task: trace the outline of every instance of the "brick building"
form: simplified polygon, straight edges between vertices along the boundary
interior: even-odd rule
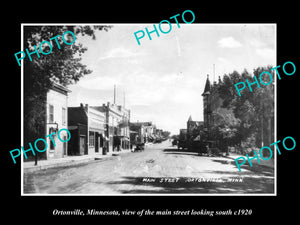
[[[207,78],[204,90],[202,94],[203,98],[203,111],[204,117],[203,115],[204,121],[204,129],[207,133],[208,134],[208,138],[210,139],[212,135],[212,128],[220,123],[217,116],[218,112],[226,113],[228,112],[223,112],[227,110],[226,109],[221,107],[223,102],[224,101],[220,98],[219,93],[217,90],[218,86],[221,82],[220,76],[219,79],[219,83],[214,82],[212,86],[209,79],[209,75],[207,75]]]
[[[97,153],[98,154],[106,154],[106,149],[104,141],[106,137],[105,133],[106,123],[106,113],[97,107],[89,106],[88,104],[84,105],[82,104],[78,107],[68,107],[68,121],[69,125],[68,128],[71,133],[72,137],[69,142],[69,146],[68,151],[69,155],[88,155]]]
[[[218,90],[219,85],[222,85],[220,77],[218,83],[216,82],[212,85],[211,85],[208,74],[204,90],[202,94],[203,98],[204,129],[208,135],[208,139],[214,141],[220,141],[218,140],[213,140],[215,135],[213,128],[223,124],[229,121],[233,124],[241,123],[245,127],[249,126],[248,123],[254,122],[249,120],[247,113],[243,113],[244,116],[239,120],[236,118],[232,108],[228,108],[222,107],[223,101]],[[257,124],[257,133],[253,133],[251,137],[248,138],[249,140],[242,140],[240,146],[242,152],[249,144],[250,140],[258,140],[261,144],[260,148],[273,142],[274,138],[274,111],[272,107],[267,108],[264,103],[263,99],[261,104],[263,113],[256,116],[260,118],[260,124]],[[264,156],[268,156],[268,152],[264,151]],[[225,144],[220,144],[221,147]]]

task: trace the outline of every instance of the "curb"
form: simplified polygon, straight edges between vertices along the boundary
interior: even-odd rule
[[[53,168],[64,167],[70,167],[75,165],[87,163],[91,161],[102,161],[111,160],[115,158],[115,156],[119,156],[123,154],[129,153],[133,153],[130,151],[123,152],[113,153],[111,155],[93,156],[87,158],[79,159],[72,159],[64,161],[51,163],[50,164],[33,166],[28,167],[24,168],[23,166],[23,173],[29,173],[41,170]]]
[[[88,159],[73,160],[61,162],[56,162],[51,164],[43,165],[32,166],[25,168],[23,166],[23,172],[26,173],[35,172],[35,171],[47,169],[61,167],[67,167],[84,163],[94,160],[94,158],[86,158]]]

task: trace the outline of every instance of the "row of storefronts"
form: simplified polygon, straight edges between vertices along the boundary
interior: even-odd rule
[[[86,104],[81,104],[75,107],[68,107],[68,94],[70,91],[65,87],[55,83],[47,94],[46,107],[46,123],[45,136],[58,131],[63,128],[67,128],[71,134],[71,139],[67,142],[63,143],[56,140],[58,136],[52,135],[56,144],[54,146],[49,136],[47,140],[49,148],[43,154],[39,156],[42,159],[60,158],[68,156],[99,154],[103,155],[110,154],[117,151],[128,150],[132,148],[134,143],[140,142],[144,143],[151,142],[158,139],[161,135],[162,130],[157,129],[151,122],[144,122],[130,123],[130,111],[123,106],[108,102],[105,104],[93,106]],[[29,160],[33,160],[29,156]]]
[[[72,137],[69,142],[68,151],[68,155],[84,155],[97,153],[104,155],[112,153],[112,152],[130,148],[129,139],[129,129],[130,111],[119,105],[112,104],[109,102],[100,106],[90,106],[87,104],[76,107],[68,107],[68,128],[71,133]]]

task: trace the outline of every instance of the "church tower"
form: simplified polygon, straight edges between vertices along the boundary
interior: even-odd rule
[[[187,132],[188,134],[192,132],[191,131],[193,127],[192,127],[193,125],[193,121],[191,115],[190,115],[187,122]]]
[[[209,78],[209,75],[207,75],[207,78],[205,86],[204,91],[202,94],[203,98],[203,104],[204,122],[204,128],[206,128],[209,132],[210,123],[211,111],[210,102],[211,86]]]

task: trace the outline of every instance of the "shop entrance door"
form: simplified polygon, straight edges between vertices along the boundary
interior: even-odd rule
[[[84,155],[86,153],[85,148],[85,137],[84,136],[80,136],[80,144],[79,153],[80,155]]]
[[[98,153],[99,151],[99,133],[95,132],[95,152]]]

